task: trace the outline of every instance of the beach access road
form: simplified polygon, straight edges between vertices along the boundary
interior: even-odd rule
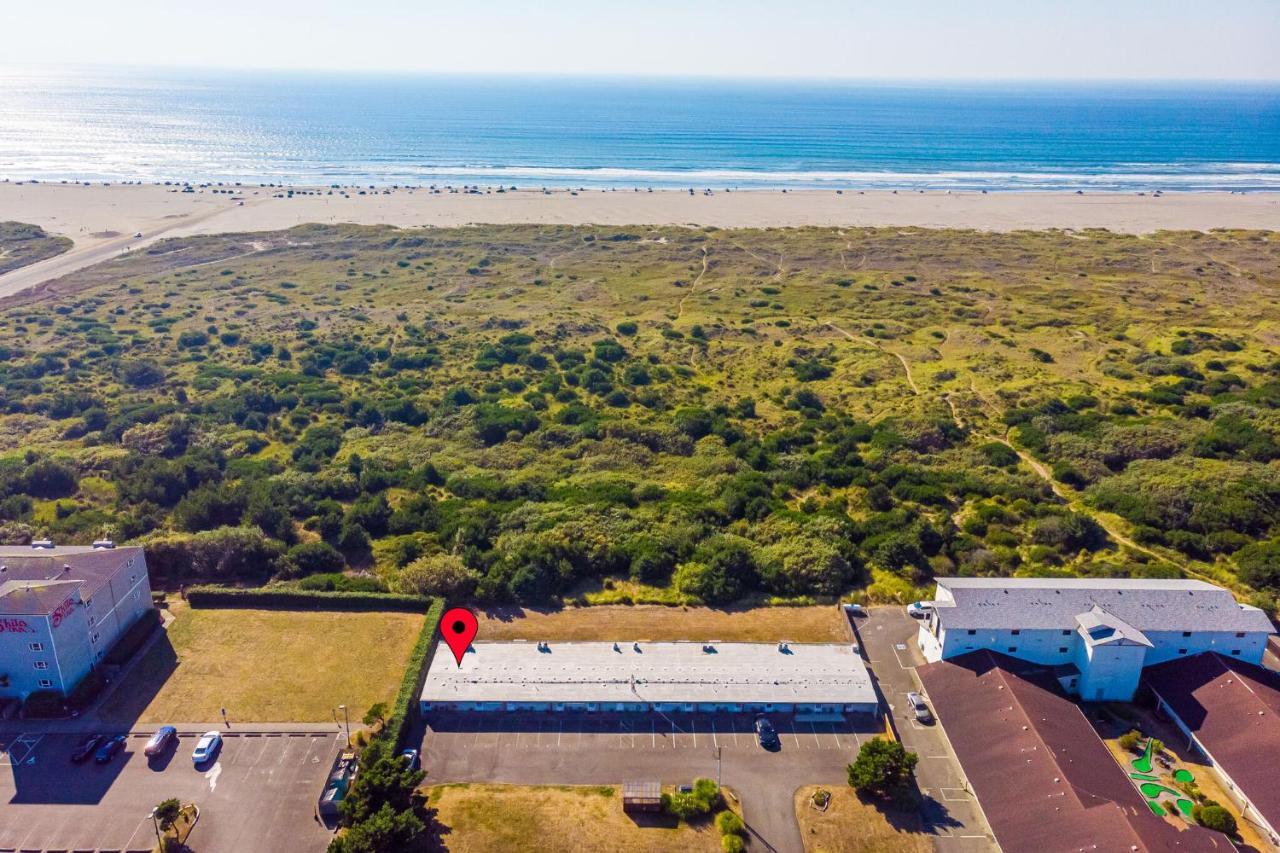
[[[123,750],[107,763],[71,763],[70,756],[85,737],[78,733],[34,731],[0,736],[0,851],[152,851],[157,844],[150,812],[160,802],[172,796],[198,807],[201,815],[187,842],[195,849],[209,853],[236,853],[248,850],[324,851],[333,833],[314,817],[324,780],[344,739],[331,728],[293,732],[228,731],[219,724],[208,724],[203,730],[222,729],[223,745],[212,764],[196,769],[189,756],[202,729],[181,727],[179,742],[163,757],[149,761],[142,753],[149,733],[142,730],[129,735]]]

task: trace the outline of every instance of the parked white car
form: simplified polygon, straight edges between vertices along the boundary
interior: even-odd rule
[[[221,734],[217,731],[207,731],[199,740],[192,754],[193,763],[198,766],[211,760],[217,753],[222,741]]]
[[[909,616],[916,619],[921,619],[925,618],[933,612],[934,608],[932,603],[920,601],[912,603],[906,607],[906,611]]]
[[[931,712],[926,703],[923,696],[916,692],[911,692],[907,694],[908,702],[911,706],[917,721],[924,723],[930,723],[933,719]]]

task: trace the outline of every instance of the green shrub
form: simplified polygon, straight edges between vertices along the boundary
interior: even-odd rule
[[[1138,745],[1142,738],[1142,734],[1138,730],[1134,729],[1121,735],[1118,740],[1119,745],[1124,749],[1130,751],[1136,750]]]
[[[1207,828],[1229,835],[1235,835],[1237,831],[1237,824],[1233,815],[1224,808],[1218,805],[1212,805],[1199,807],[1198,822]]]
[[[307,610],[426,612],[433,599],[418,596],[388,593],[311,591],[279,587],[244,589],[214,586],[195,586],[186,591],[187,602],[193,607]]]
[[[741,853],[744,849],[744,844],[742,838],[738,835],[723,835],[721,838],[721,846],[724,853]]]
[[[438,640],[437,627],[445,606],[444,599],[435,599],[428,610],[420,633],[411,653],[400,688],[383,731],[397,751],[402,747],[419,707],[418,701],[427,675],[427,670]]]
[[[44,719],[62,717],[65,713],[65,702],[61,692],[50,690],[38,690],[28,695],[24,704],[23,713],[26,718],[33,719]]]
[[[738,815],[731,811],[726,810],[718,814],[715,821],[717,828],[722,835],[739,835],[743,834],[745,830],[745,826],[742,820]]]

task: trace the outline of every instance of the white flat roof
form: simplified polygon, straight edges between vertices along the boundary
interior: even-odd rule
[[[536,702],[771,703],[876,704],[876,694],[864,662],[849,644],[790,644],[786,653],[773,644],[713,643],[714,653],[705,651],[701,642],[639,643],[639,651],[630,643],[592,642],[549,643],[542,652],[534,642],[474,643],[458,667],[450,650],[442,644],[437,648],[420,698],[425,702]]]

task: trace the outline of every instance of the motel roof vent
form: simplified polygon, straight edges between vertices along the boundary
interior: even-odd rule
[[[42,549],[49,550],[54,548],[54,544],[52,540],[48,539],[39,539],[31,541],[30,545],[32,549]]]
[[[64,572],[70,572],[71,568],[70,564],[64,564],[63,569]]]
[[[110,550],[115,548],[115,544],[113,540],[109,539],[99,539],[92,542],[92,547],[96,550]]]
[[[787,641],[780,641],[777,646],[778,651],[785,653],[789,651],[789,647]]]

